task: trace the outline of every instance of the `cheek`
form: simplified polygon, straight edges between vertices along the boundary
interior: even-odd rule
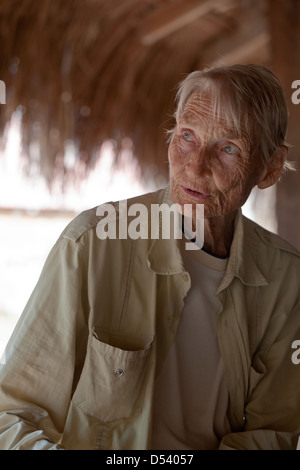
[[[214,163],[214,178],[216,183],[219,188],[224,190],[224,191],[241,187],[244,181],[248,179],[248,165],[242,164],[234,159],[229,159],[224,161],[220,160],[216,160]]]
[[[234,209],[242,206],[248,198],[251,191],[254,185],[252,183],[246,176],[245,178],[244,172],[236,171],[225,174],[223,178],[218,180],[216,179],[217,186],[219,190],[219,203],[225,211]]]

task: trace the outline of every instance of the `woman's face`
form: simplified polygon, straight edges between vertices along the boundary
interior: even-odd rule
[[[216,118],[214,114],[210,95],[200,96],[196,91],[188,100],[183,113],[177,123],[175,131],[170,142],[169,151],[171,198],[173,203],[186,204],[204,204],[204,218],[225,216],[243,205],[247,199],[252,189],[256,185],[263,168],[259,158],[250,155],[249,148],[245,139],[237,135],[233,127],[228,126],[224,114]]]

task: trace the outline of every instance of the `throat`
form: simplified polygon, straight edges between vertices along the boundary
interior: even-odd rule
[[[217,218],[205,219],[204,228],[204,250],[216,256],[224,258],[229,256],[231,244],[233,239],[234,229],[234,223],[236,212],[223,218]]]

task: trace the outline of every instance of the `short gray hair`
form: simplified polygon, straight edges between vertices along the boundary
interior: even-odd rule
[[[205,94],[209,90],[213,99],[214,113],[217,118],[223,110],[229,125],[233,125],[238,135],[245,137],[251,153],[258,152],[262,159],[262,164],[268,164],[270,155],[281,145],[289,146],[285,139],[287,130],[288,118],[288,112],[286,100],[280,82],[271,70],[264,66],[251,64],[247,65],[238,64],[230,66],[218,66],[190,73],[179,85],[176,97],[177,108],[175,113],[176,123],[180,117],[190,96],[196,92]],[[284,169],[293,169],[293,163],[285,161]],[[245,130],[242,135],[242,126]]]

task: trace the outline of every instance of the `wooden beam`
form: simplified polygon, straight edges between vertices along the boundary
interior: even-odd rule
[[[220,13],[225,13],[229,10],[233,9],[236,4],[236,0],[185,0],[172,4],[170,4],[159,9],[150,16],[140,25],[141,37],[141,41],[143,45],[151,45],[180,29],[197,20],[210,12],[217,11]]]
[[[241,6],[233,24],[230,30],[223,35],[218,37],[205,47],[201,59],[201,65],[205,65],[232,64],[240,62],[244,63],[255,60],[260,63],[264,63],[270,59],[271,42],[268,24],[265,11],[261,9],[261,4],[257,4],[250,10]]]
[[[230,50],[229,52],[221,54],[219,58],[213,61],[211,65],[230,65],[238,63],[248,63],[252,61],[257,61],[260,63],[264,63],[269,62],[270,58],[270,34],[266,31],[242,41],[239,45]]]

